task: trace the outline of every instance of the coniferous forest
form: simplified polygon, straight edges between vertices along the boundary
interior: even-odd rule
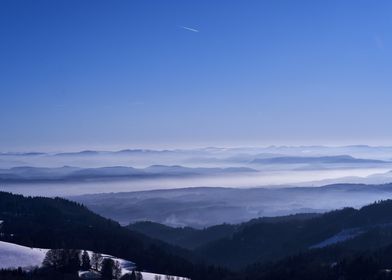
[[[89,256],[85,250],[109,254],[136,262],[139,270],[147,270],[168,275],[179,275],[193,279],[220,279],[224,280],[267,279],[370,279],[390,279],[392,263],[392,229],[388,226],[392,219],[392,201],[381,201],[358,210],[350,209],[339,210],[320,215],[298,215],[276,218],[255,220],[236,226],[235,230],[228,230],[227,236],[206,244],[216,249],[216,243],[222,242],[229,248],[237,246],[248,247],[261,252],[269,247],[262,243],[254,243],[255,238],[273,243],[278,247],[291,248],[290,238],[281,235],[285,226],[297,248],[285,256],[277,254],[269,259],[263,257],[258,261],[241,266],[229,266],[230,262],[218,264],[213,258],[209,260],[203,256],[202,251],[187,249],[152,238],[95,214],[81,205],[64,199],[56,198],[25,197],[8,193],[0,193],[0,217],[3,221],[1,240],[38,248],[50,248],[41,267],[28,272],[20,269],[0,271],[1,279],[78,279],[78,270],[97,267],[99,262],[102,279],[121,278],[118,265],[111,260],[100,260],[98,255]],[[342,227],[359,227],[368,228],[367,232],[349,240],[329,246],[309,249],[308,244],[302,247],[300,235],[308,234],[302,240],[321,240],[325,231],[336,232]],[[237,258],[245,258],[246,252],[238,251]],[[260,237],[260,232],[271,232],[271,236]],[[289,228],[300,228],[299,232],[289,231]],[[228,253],[222,249],[221,260]],[[137,277],[136,273],[132,275],[125,275],[124,277]]]

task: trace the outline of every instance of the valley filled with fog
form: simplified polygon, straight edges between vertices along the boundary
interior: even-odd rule
[[[202,227],[222,223],[236,223],[263,216],[274,216],[305,212],[322,212],[347,206],[359,207],[377,200],[390,198],[392,193],[388,184],[392,181],[392,148],[363,146],[329,147],[318,146],[300,147],[271,147],[261,148],[210,148],[182,150],[153,150],[89,151],[58,153],[0,153],[0,189],[4,191],[35,196],[58,196],[65,197],[81,202],[100,214],[125,224],[136,221],[149,220],[174,226],[187,226]]]
[[[72,200],[82,203],[95,212],[119,222],[124,225],[140,221],[151,221],[175,227],[183,227],[188,226],[196,228],[201,228],[226,223],[235,224],[248,221],[255,218],[281,216],[302,213],[320,213],[347,207],[358,208],[376,201],[392,198],[392,184],[375,185],[349,184],[336,184],[319,187],[260,188],[243,189],[239,188],[196,188],[176,189],[136,192],[97,194],[66,197]]]

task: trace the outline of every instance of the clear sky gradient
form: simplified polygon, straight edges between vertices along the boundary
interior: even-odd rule
[[[105,0],[1,0],[0,7],[0,150],[71,149],[102,147],[176,147],[209,145],[222,146],[285,144],[324,144],[328,145],[351,144],[392,144],[392,1],[386,0],[284,0],[177,0]]]

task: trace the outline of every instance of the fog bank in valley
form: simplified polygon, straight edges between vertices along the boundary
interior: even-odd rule
[[[156,150],[133,149],[117,151],[89,151],[58,153],[0,153],[0,190],[35,196],[57,196],[68,197],[84,203],[102,215],[118,220],[124,223],[141,220],[151,220],[177,226],[189,225],[199,227],[226,222],[241,222],[255,217],[281,215],[302,212],[320,212],[346,206],[358,207],[376,200],[387,199],[390,195],[388,183],[392,182],[392,147],[349,146],[343,147],[305,146],[300,147],[272,146],[261,148],[220,148]],[[321,187],[326,185],[338,183],[340,187]],[[360,184],[373,184],[378,186],[369,186],[362,188]],[[352,183],[358,184],[354,189]]]

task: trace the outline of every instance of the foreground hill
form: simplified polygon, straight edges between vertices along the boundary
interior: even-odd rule
[[[1,229],[0,240],[35,248],[81,248],[116,256],[120,258],[132,260],[138,264],[139,268],[164,274],[190,276],[194,279],[209,279],[207,275],[203,275],[205,269],[201,265],[196,274],[193,263],[189,260],[194,260],[189,252],[149,238],[143,235],[121,227],[118,223],[104,218],[96,214],[79,204],[58,198],[53,199],[37,197],[34,198],[0,192],[0,218],[3,222]],[[210,275],[214,277],[213,271]]]
[[[0,269],[15,269],[20,268],[25,271],[31,271],[38,268],[42,267],[45,257],[49,249],[33,248],[28,247],[6,242],[0,241]],[[98,254],[104,258],[108,258],[118,262],[121,268],[121,275],[124,275],[128,273],[132,273],[134,266],[133,262],[126,260],[120,259],[113,256]],[[146,272],[140,272],[144,280],[166,279],[166,275],[159,274]],[[190,280],[183,277],[174,276],[170,276],[178,279],[185,280]],[[92,257],[93,252],[88,251],[90,258]],[[0,277],[1,280],[1,274]]]
[[[321,279],[325,280],[346,279],[367,279],[371,280],[390,279],[392,247],[392,200],[380,202],[359,209],[347,208],[323,214],[313,214],[257,219],[238,225],[224,225],[200,230],[187,228],[175,229],[151,223],[139,223],[127,229],[114,222],[93,213],[81,205],[62,199],[34,198],[4,193],[0,193],[1,240],[36,248],[80,248],[112,255],[122,259],[135,261],[140,268],[164,274],[179,275],[189,277],[194,280],[232,280]],[[0,252],[9,256],[21,253],[28,258],[41,258],[43,252],[2,242],[5,246]],[[0,278],[5,275],[6,279],[42,279],[12,271],[0,271]],[[186,244],[193,252],[187,251],[147,237],[143,234],[135,232],[136,229],[175,244]],[[217,264],[225,265],[226,269],[196,263],[198,258]]]
[[[0,269],[17,268],[19,267],[26,268],[41,266],[43,260],[48,250],[46,249],[32,248],[11,243],[5,242],[0,241]]]

